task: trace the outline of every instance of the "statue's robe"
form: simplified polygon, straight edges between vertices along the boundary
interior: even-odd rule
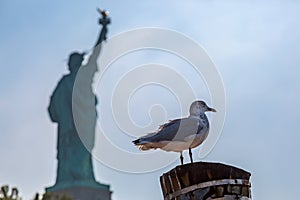
[[[93,79],[94,75],[97,70],[97,59],[100,53],[101,45],[98,45],[94,50],[87,64],[83,66],[81,66],[77,73],[71,73],[62,77],[54,91],[51,97],[48,109],[50,117],[52,121],[58,123],[58,128],[57,157],[58,163],[56,184],[65,184],[77,182],[94,182],[95,180],[92,165],[91,152],[94,146],[95,128],[97,117],[96,106],[97,100],[92,88]]]

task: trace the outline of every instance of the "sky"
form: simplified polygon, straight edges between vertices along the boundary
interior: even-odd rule
[[[300,166],[298,144],[300,137],[297,132],[300,116],[300,59],[299,55],[300,47],[300,2],[292,0],[256,1],[247,0],[243,1],[197,0],[184,1],[172,0],[159,1],[115,0],[106,1],[96,0],[34,1],[0,0],[0,60],[1,64],[0,123],[0,152],[2,156],[0,168],[0,185],[8,184],[13,187],[19,187],[20,195],[25,199],[31,199],[36,192],[44,193],[44,188],[55,184],[56,168],[56,126],[50,121],[47,111],[50,96],[62,75],[67,73],[66,60],[69,54],[75,50],[84,51],[90,49],[96,40],[99,31],[97,7],[109,10],[113,22],[109,27],[109,38],[137,28],[154,27],[172,30],[185,35],[203,47],[215,65],[222,79],[226,95],[226,116],[223,129],[217,143],[203,161],[221,162],[239,167],[251,172],[252,191],[254,199],[293,199],[300,177],[299,170]],[[153,50],[146,50],[121,57],[104,74],[102,79],[98,82],[96,93],[99,99],[100,123],[109,124],[106,120],[109,109],[104,106],[111,89],[111,85],[132,67],[149,62],[167,64],[184,77],[194,89],[197,97],[212,102],[204,82],[186,63],[176,56]],[[112,199],[116,200],[137,199],[162,199],[158,177],[179,164],[179,160],[153,171],[145,173],[132,173],[114,169],[94,159],[94,167],[97,180],[110,185],[113,192]],[[129,102],[129,112],[133,121],[140,127],[148,126],[153,129],[166,121],[186,114],[188,108],[179,109],[176,100],[165,88],[148,85],[135,92]],[[113,133],[109,139],[127,151],[140,153],[130,142],[133,138],[114,127],[104,126]],[[157,118],[149,119],[149,108],[156,104],[163,105],[163,110],[151,110]],[[216,114],[209,114],[209,119],[213,121]],[[193,150],[196,157],[199,148]],[[119,155],[110,155],[117,160]],[[126,159],[121,162],[132,162]],[[178,156],[170,152],[168,155]]]

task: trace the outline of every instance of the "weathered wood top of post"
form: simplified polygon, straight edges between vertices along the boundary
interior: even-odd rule
[[[194,163],[182,165],[178,166],[166,173],[161,176],[160,180],[163,193],[165,199],[194,199],[184,196],[195,196],[200,195],[213,196],[217,197],[232,193],[232,186],[236,187],[238,188],[234,188],[233,194],[239,195],[243,195],[250,198],[251,197],[250,190],[250,184],[249,180],[251,175],[250,173],[244,170],[231,166],[219,163],[197,162],[199,163]],[[199,197],[195,199],[203,199]]]

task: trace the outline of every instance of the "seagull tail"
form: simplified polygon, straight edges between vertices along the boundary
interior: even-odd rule
[[[132,144],[139,145],[141,142],[141,138],[137,139],[131,142],[134,143]]]
[[[137,140],[132,141],[134,145],[136,145],[139,149],[144,151],[147,150],[152,149],[148,146],[146,145],[149,143],[142,138],[138,138],[140,139],[135,139]]]

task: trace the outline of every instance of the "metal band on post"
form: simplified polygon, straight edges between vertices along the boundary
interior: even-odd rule
[[[251,186],[250,182],[248,180],[240,179],[225,179],[221,180],[218,180],[210,181],[193,185],[182,189],[166,196],[164,199],[166,200],[170,200],[175,198],[183,194],[185,194],[196,190],[214,186],[229,185],[234,185]]]

